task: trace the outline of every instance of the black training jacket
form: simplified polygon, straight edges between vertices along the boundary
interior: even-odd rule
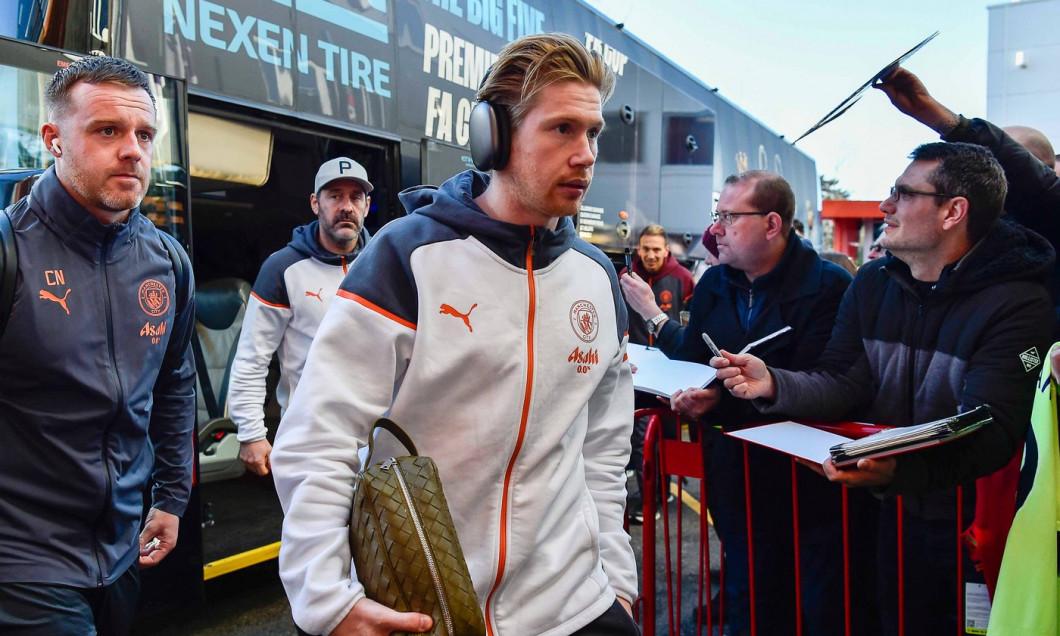
[[[195,406],[195,370],[188,339],[194,326],[194,301],[189,281],[186,305],[178,316],[173,261],[157,229],[135,208],[125,223],[104,226],[68,194],[51,168],[43,174],[29,196],[10,208],[18,248],[19,274],[10,320],[0,342],[0,582],[36,582],[88,587],[110,584],[135,562],[138,552],[137,536],[144,510],[144,491],[152,481],[151,506],[181,516],[187,504],[192,479]]]

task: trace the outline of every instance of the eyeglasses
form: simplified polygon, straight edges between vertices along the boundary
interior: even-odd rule
[[[924,196],[931,196],[939,198],[953,198],[957,195],[951,195],[939,192],[929,192],[916,190],[900,185],[890,187],[890,200],[896,203],[900,201],[903,196],[917,195]]]
[[[730,227],[734,224],[738,217],[743,216],[760,216],[769,214],[772,212],[721,212],[713,211],[711,214],[712,223],[717,223],[720,221],[723,226]]]

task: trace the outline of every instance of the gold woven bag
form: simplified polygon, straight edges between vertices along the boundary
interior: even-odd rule
[[[433,616],[431,634],[442,636],[478,636],[486,633],[483,617],[443,492],[436,465],[429,457],[419,456],[409,436],[393,421],[381,417],[375,423],[369,438],[369,452],[362,471],[356,479],[350,521],[350,543],[358,578],[364,587],[368,598],[401,612],[415,611]],[[375,466],[370,465],[376,428],[386,429],[409,450],[410,456],[390,458]]]

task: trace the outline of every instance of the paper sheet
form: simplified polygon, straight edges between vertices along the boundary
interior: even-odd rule
[[[788,421],[759,426],[725,433],[728,435],[792,455],[822,465],[830,456],[829,450],[832,446],[851,440],[846,437],[794,422]]]
[[[631,343],[627,346],[627,355],[630,361],[637,369],[633,376],[635,390],[644,391],[667,397],[678,391],[694,387],[704,388],[715,379],[716,370],[707,365],[684,361],[671,360],[660,350]]]

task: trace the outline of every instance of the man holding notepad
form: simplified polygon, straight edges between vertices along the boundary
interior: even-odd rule
[[[922,144],[880,208],[885,214],[886,233],[879,242],[890,254],[864,265],[843,300],[831,341],[810,373],[780,369],[754,355],[725,353],[712,361],[726,389],[739,398],[752,399],[763,412],[817,420],[860,419],[887,426],[911,426],[950,416],[989,403],[995,421],[954,442],[893,457],[859,460],[854,467],[837,470],[830,459],[822,467],[828,479],[851,486],[868,486],[883,499],[879,531],[880,605],[885,634],[898,634],[896,495],[903,495],[905,635],[954,633],[957,629],[957,559],[953,548],[958,521],[955,486],[962,485],[965,499],[960,527],[966,528],[975,514],[975,479],[1002,468],[1019,449],[1027,428],[1038,371],[1047,350],[1053,319],[1051,303],[1042,281],[1051,270],[1054,252],[1044,238],[1000,217],[1007,187],[1003,171],[989,151],[966,143]]]
[[[735,351],[788,327],[792,329],[754,347],[754,351],[777,366],[797,369],[812,366],[827,341],[842,296],[852,277],[839,266],[825,261],[799,239],[791,227],[796,203],[789,184],[779,175],[764,171],[750,171],[727,178],[708,230],[717,240],[720,266],[707,269],[694,290],[687,328],[667,319],[655,302],[650,288],[636,276],[624,275],[619,279],[628,304],[653,327],[656,345],[671,358],[705,363],[713,356],[702,335],[706,333],[721,348]],[[671,395],[671,408],[688,419],[701,419],[708,481],[708,504],[726,552],[726,615],[731,633],[738,634],[750,629],[748,546],[744,492],[743,448],[739,442],[716,434],[716,427],[736,428],[765,419],[748,404],[727,394],[716,383],[703,388],[688,388]],[[792,538],[790,465],[786,458],[753,447],[750,452],[754,538],[756,632],[760,635],[794,633],[794,576]],[[842,616],[826,610],[843,591],[803,585],[810,634],[842,634]],[[815,478],[815,493],[803,492],[811,509],[820,491],[830,491],[836,499],[820,509],[839,510],[839,490]],[[816,581],[837,581],[821,575]],[[826,612],[834,619],[828,628]]]

